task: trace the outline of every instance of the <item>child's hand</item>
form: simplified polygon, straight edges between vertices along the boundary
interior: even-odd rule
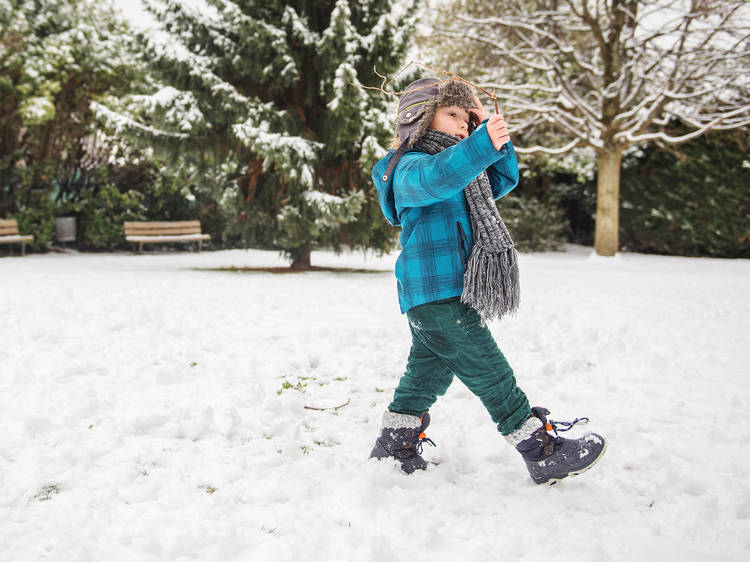
[[[487,131],[491,141],[496,150],[500,150],[510,139],[507,126],[502,115],[498,114],[494,114],[489,119],[486,125]]]

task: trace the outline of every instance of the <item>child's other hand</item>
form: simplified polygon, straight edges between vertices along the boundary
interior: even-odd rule
[[[477,96],[473,96],[474,106],[471,111],[476,114],[479,119],[479,123],[480,123],[489,117],[481,102]]]
[[[502,115],[494,114],[489,119],[486,125],[487,131],[491,141],[496,150],[500,150],[510,139],[507,126]]]

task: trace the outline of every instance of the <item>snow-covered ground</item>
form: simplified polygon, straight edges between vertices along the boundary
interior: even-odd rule
[[[522,306],[518,316],[490,326],[532,402],[548,407],[556,420],[590,416],[589,428],[609,438],[608,452],[594,470],[553,487],[533,486],[518,455],[496,432],[481,404],[457,381],[433,409],[429,435],[439,447],[425,447],[425,456],[441,464],[407,477],[392,464],[367,460],[383,412],[404,366],[410,343],[407,323],[397,309],[391,257],[314,253],[313,264],[364,267],[380,272],[273,274],[204,271],[208,267],[279,265],[277,253],[254,251],[188,253],[35,255],[0,258],[0,560],[111,561],[188,560],[277,561],[457,561],[750,560],[750,393],[750,262],[675,258],[625,254],[613,259],[592,257],[588,248],[570,247],[567,253],[522,255]]]

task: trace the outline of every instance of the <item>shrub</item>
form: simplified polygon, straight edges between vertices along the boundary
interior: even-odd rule
[[[532,197],[509,196],[500,200],[498,205],[501,215],[509,230],[518,250],[527,252],[558,251],[563,250],[566,239],[567,225],[565,221],[563,211],[550,201],[541,201]]]
[[[621,185],[621,246],[631,251],[690,256],[704,256],[734,258],[750,258],[750,190],[746,189],[750,182],[750,164],[746,157],[747,151],[741,136],[736,133],[715,133],[679,147],[679,154],[650,148],[625,160]]]
[[[114,186],[104,186],[90,196],[81,206],[79,243],[88,249],[111,250],[125,245],[123,226],[123,221],[138,220],[143,220],[143,209],[141,203],[142,195],[132,190],[121,192]]]
[[[54,236],[55,227],[54,204],[49,198],[43,197],[31,206],[21,208],[11,216],[17,220],[20,233],[26,235],[30,234],[35,237],[33,242],[26,246],[33,251],[40,251],[47,250],[52,244]]]

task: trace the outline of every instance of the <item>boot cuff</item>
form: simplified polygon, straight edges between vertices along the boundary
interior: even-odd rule
[[[421,424],[420,417],[411,415],[386,411],[383,416],[381,428],[383,429],[388,428],[420,428]]]
[[[521,428],[509,434],[504,436],[507,441],[515,447],[520,443],[530,437],[533,433],[544,425],[541,420],[535,417],[531,417],[525,421]]]

